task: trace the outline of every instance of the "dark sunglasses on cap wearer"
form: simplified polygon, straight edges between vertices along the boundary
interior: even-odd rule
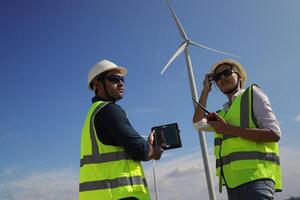
[[[226,68],[228,69],[224,69],[223,71],[213,74],[212,79],[217,82],[218,81],[221,79],[222,75],[225,77],[228,77],[232,75],[232,73],[237,73],[231,68]]]
[[[114,83],[119,83],[117,82],[122,81],[124,84],[125,78],[122,76],[118,76],[120,75],[111,74],[113,75],[109,75],[104,78]]]

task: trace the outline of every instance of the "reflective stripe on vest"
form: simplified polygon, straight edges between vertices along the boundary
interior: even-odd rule
[[[228,135],[224,135],[216,133],[214,141],[214,150],[215,150],[217,174],[220,178],[219,185],[225,185],[225,182],[229,188],[233,188],[245,183],[262,178],[272,179],[275,183],[275,189],[280,191],[282,187],[281,184],[281,179],[280,158],[278,152],[278,143],[274,142],[256,142],[235,136]],[[224,111],[218,112],[229,124],[243,128],[257,128],[255,116],[253,116],[252,104],[253,102],[252,89],[253,85],[246,89],[244,93],[234,99],[231,106],[227,112]]]
[[[147,185],[146,180],[146,179],[139,176],[135,176],[131,177],[121,177],[113,179],[103,180],[97,181],[93,181],[82,183],[80,183],[79,190],[80,192],[93,190],[106,189],[111,189],[123,186],[132,185],[142,184]]]
[[[222,157],[222,163],[224,165],[226,165],[234,161],[241,160],[246,160],[255,159],[269,161],[275,162],[276,164],[280,165],[279,155],[278,157],[276,154],[277,153],[271,153],[253,152],[234,152],[229,155],[225,156]],[[220,167],[221,165],[221,160],[217,158],[216,163],[216,167]]]
[[[90,134],[92,149],[92,155],[96,155],[99,154],[99,151],[96,139],[96,133],[94,131],[94,119],[96,115],[103,107],[109,103],[110,102],[106,102],[104,103],[103,103],[96,107],[96,109],[94,110],[92,115],[90,119]]]
[[[128,153],[123,151],[124,152],[116,152],[104,153],[96,155],[85,155],[80,161],[80,167],[81,167],[86,164],[101,163],[107,162],[116,161],[124,159],[132,159],[132,158]]]

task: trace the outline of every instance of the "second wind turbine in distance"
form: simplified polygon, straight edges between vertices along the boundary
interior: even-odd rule
[[[188,37],[184,30],[169,1],[170,0],[166,0],[169,8],[176,23],[176,25],[184,41],[183,42],[176,51],[160,73],[162,75],[169,66],[173,61],[176,58],[184,51],[185,55],[188,72],[190,84],[191,94],[192,92],[192,98],[198,101],[198,97],[197,90],[195,84],[194,75],[192,67],[192,65],[188,49],[188,45],[192,45],[206,49],[217,53],[227,55],[233,57],[239,57],[239,56],[222,51],[208,47],[202,44],[194,42]],[[209,195],[210,200],[214,200],[216,199],[214,191],[213,181],[212,180],[208,157],[206,140],[203,131],[199,131],[199,134],[198,134],[200,142],[201,150],[203,159],[207,182]],[[196,103],[194,103],[194,107],[197,107]]]

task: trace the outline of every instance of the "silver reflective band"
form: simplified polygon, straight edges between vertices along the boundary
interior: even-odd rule
[[[240,127],[243,128],[249,128],[249,90],[251,89],[247,89],[243,94],[241,98],[240,109]]]
[[[87,155],[83,157],[80,161],[80,167],[81,167],[86,164],[105,163],[103,162],[117,161],[127,159],[132,159],[132,158],[127,152],[123,151],[121,152],[117,152],[103,153],[96,155]]]
[[[88,182],[80,183],[79,187],[79,191],[81,192],[93,190],[108,189],[116,188],[118,187],[130,185],[144,185],[147,187],[146,179],[140,176],[135,176],[131,177],[122,177],[113,179],[109,179],[97,181],[92,181]]]
[[[222,164],[223,166],[230,163],[234,161],[243,160],[251,160],[256,159],[261,160],[274,162],[279,165],[280,165],[280,158],[274,153],[265,153],[253,151],[254,152],[235,152],[221,158],[222,159]],[[217,158],[216,163],[216,167],[221,167],[221,160]]]
[[[95,109],[92,114],[90,120],[90,133],[92,149],[92,154],[95,154],[93,155],[99,154],[99,151],[96,139],[96,133],[94,131],[94,119],[96,115],[103,107],[109,103],[110,102],[103,102],[105,103],[100,103]]]

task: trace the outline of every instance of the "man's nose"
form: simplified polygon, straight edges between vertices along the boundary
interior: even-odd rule
[[[123,86],[124,84],[125,83],[121,80],[120,79],[117,83],[118,85]]]

